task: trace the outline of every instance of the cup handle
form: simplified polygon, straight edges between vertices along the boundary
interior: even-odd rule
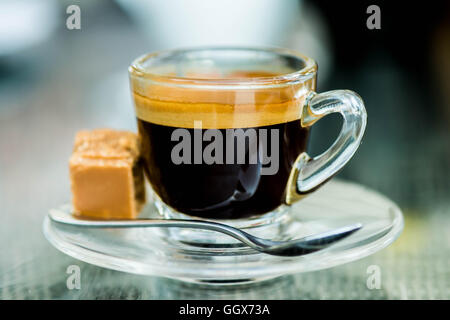
[[[302,153],[296,162],[295,168],[297,172],[296,177],[296,194],[301,195],[312,191],[331,178],[348,162],[356,151],[360,144],[364,133],[367,121],[367,116],[363,101],[359,95],[352,91],[348,90],[334,90],[323,93],[319,93],[311,92],[306,99],[301,122],[303,127],[307,127],[312,125],[321,118],[332,113],[340,113],[343,118],[343,125],[340,133],[336,140],[330,148],[323,153],[313,158],[309,157],[306,153]]]

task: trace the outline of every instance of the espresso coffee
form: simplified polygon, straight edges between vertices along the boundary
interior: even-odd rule
[[[245,163],[241,164],[237,163],[238,138],[233,137],[234,163],[209,164],[203,163],[175,164],[172,155],[172,151],[179,142],[172,141],[173,132],[179,128],[151,123],[138,118],[138,126],[142,141],[143,148],[142,152],[147,176],[154,190],[165,203],[176,210],[183,213],[204,218],[225,219],[237,219],[257,215],[271,211],[284,203],[286,196],[286,187],[293,164],[299,155],[305,151],[308,134],[308,129],[302,128],[298,120],[290,122],[251,128],[244,128],[242,132],[266,130],[268,135],[277,138],[278,150],[272,148],[273,142],[268,138],[269,144],[266,151],[274,150],[279,154],[270,156],[278,162],[273,174],[264,174],[261,159],[251,165],[249,157],[251,146],[248,138],[245,142]],[[205,134],[206,129],[196,129],[184,128],[192,136]],[[222,150],[224,160],[230,151],[224,146]],[[221,135],[226,136],[226,129],[218,129]],[[193,156],[195,150],[192,144],[190,152]],[[206,147],[210,142],[202,142]]]
[[[241,91],[238,98],[235,91],[192,90],[159,86],[153,86],[146,92],[133,92],[139,129],[142,145],[142,155],[146,174],[155,192],[164,203],[176,211],[198,217],[217,219],[236,219],[259,215],[269,212],[286,202],[288,180],[294,163],[300,154],[306,151],[308,129],[301,126],[300,116],[304,102],[303,97],[292,97],[292,88],[284,89],[266,89],[262,91]],[[210,150],[213,143],[217,143],[214,151]]]

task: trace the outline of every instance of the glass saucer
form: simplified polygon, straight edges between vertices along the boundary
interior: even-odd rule
[[[403,216],[397,205],[385,197],[361,185],[337,180],[333,180],[314,193],[289,208],[289,225],[285,226],[289,239],[294,232],[297,238],[354,223],[363,223],[363,228],[347,238],[321,251],[298,257],[280,257],[259,253],[241,244],[232,242],[225,246],[200,246],[171,237],[168,229],[148,228],[114,229],[86,229],[54,223],[46,216],[43,226],[44,233],[49,242],[62,252],[77,259],[106,268],[137,274],[158,276],[179,279],[185,281],[222,285],[259,281],[293,273],[313,271],[328,268],[366,257],[386,247],[398,237],[403,228]],[[149,217],[159,217],[154,203],[149,203],[145,209],[145,215]],[[65,205],[58,210],[70,211],[70,205]]]

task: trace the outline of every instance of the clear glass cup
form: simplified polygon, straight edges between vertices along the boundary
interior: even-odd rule
[[[166,218],[199,218],[217,220],[242,228],[263,230],[265,236],[279,233],[280,225],[286,225],[290,205],[316,189],[336,174],[351,158],[360,144],[366,125],[366,113],[363,102],[357,94],[347,89],[316,93],[317,66],[314,60],[292,50],[273,48],[226,48],[199,48],[161,52],[145,55],[135,60],[129,68],[131,87],[142,145],[144,167],[155,195],[159,212]],[[309,129],[316,121],[331,113],[341,113],[343,120],[342,130],[330,148],[318,156],[310,157],[306,152]],[[177,231],[177,236],[206,241],[219,237],[210,233]]]

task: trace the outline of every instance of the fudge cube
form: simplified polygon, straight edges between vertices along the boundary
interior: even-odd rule
[[[99,129],[90,131],[81,131],[76,135],[74,149],[69,162],[73,200],[74,214],[87,218],[102,219],[131,219],[136,218],[145,201],[145,192],[144,177],[141,162],[139,158],[139,148],[138,137],[133,133],[125,131],[119,131],[108,129]]]

